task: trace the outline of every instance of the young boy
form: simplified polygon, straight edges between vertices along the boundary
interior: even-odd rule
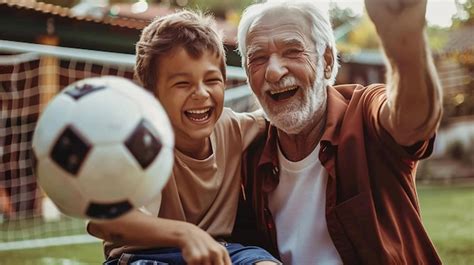
[[[116,220],[104,222],[89,222],[88,229],[90,234],[105,239],[104,250],[108,260],[105,264],[155,264],[151,260],[174,264],[255,264],[281,264],[265,250],[255,247],[244,247],[239,244],[227,244],[224,240],[230,236],[235,220],[241,184],[240,174],[241,160],[241,153],[264,128],[265,124],[262,114],[238,114],[223,108],[225,79],[225,54],[222,42],[214,28],[212,18],[187,11],[183,11],[156,20],[144,29],[137,45],[136,75],[146,89],[152,91],[162,104],[170,118],[175,134],[175,162],[172,174],[160,197],[155,202]],[[136,263],[139,259],[143,263]]]

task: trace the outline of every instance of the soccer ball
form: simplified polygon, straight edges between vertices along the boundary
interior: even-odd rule
[[[62,212],[71,216],[90,219],[111,219],[121,216],[135,207],[139,207],[148,203],[159,194],[166,183],[172,170],[173,158],[174,135],[167,115],[163,108],[151,94],[125,78],[107,76],[81,80],[68,86],[49,103],[38,121],[33,137],[33,159],[38,182],[45,192]]]

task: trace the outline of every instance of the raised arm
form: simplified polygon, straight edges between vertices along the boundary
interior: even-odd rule
[[[425,24],[426,0],[365,0],[366,9],[376,28],[388,60],[387,67],[387,104],[383,108],[380,114],[381,124],[392,136],[398,144],[407,146],[423,140],[429,139],[435,132],[439,124],[442,114],[442,96],[441,87],[434,66],[424,30]]]

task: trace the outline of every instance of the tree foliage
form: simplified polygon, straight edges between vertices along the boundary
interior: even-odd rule
[[[375,27],[370,19],[366,13],[365,13],[359,21],[358,23],[349,34],[348,38],[348,42],[360,48],[367,49],[376,49],[380,47],[380,45],[377,33]]]
[[[437,26],[428,26],[427,28],[427,32],[429,44],[430,48],[435,52],[441,52],[447,42],[449,33],[449,28],[445,28]]]
[[[474,25],[474,0],[455,0],[455,1],[457,8],[457,13],[453,16],[452,20],[453,22],[453,26],[456,27],[464,25]]]
[[[357,18],[357,17],[350,8],[340,8],[336,3],[332,2],[331,1],[329,9],[329,13],[333,27],[334,28],[336,28],[340,26],[350,22]]]

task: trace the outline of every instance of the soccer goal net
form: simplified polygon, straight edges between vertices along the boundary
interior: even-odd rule
[[[31,142],[37,120],[48,101],[69,84],[84,78],[107,75],[120,76],[133,79],[134,55],[57,47],[0,40],[0,251],[8,250],[93,242],[98,240],[85,234],[85,220],[72,218],[62,214],[41,190],[36,183],[36,178],[32,169],[31,152]],[[239,67],[227,67],[227,89],[225,95],[225,105],[239,111],[246,111],[255,108],[255,103],[245,83],[245,73]]]

